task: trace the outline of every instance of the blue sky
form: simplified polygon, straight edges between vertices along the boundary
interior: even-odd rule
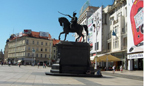
[[[58,18],[61,17],[66,17],[58,13],[58,11],[62,12],[62,13],[71,15],[72,16],[73,11],[77,12],[77,17],[79,17],[79,12],[81,8],[87,0],[0,0],[0,41],[0,50],[1,48],[4,52],[4,46],[5,48],[6,41],[10,36],[11,34],[16,33],[22,32],[25,29],[30,29],[33,31],[40,32],[38,31],[48,32],[51,34],[52,38],[58,39],[58,37],[59,33],[63,31],[61,26],[59,25]],[[110,5],[112,5],[113,1],[114,0],[90,0],[90,5],[99,7],[103,5],[105,6]],[[67,37],[67,40],[69,41],[73,41],[76,39],[71,35],[74,33],[70,33]],[[62,35],[61,37],[62,41],[64,39],[64,35]],[[69,20],[71,19],[67,17]]]

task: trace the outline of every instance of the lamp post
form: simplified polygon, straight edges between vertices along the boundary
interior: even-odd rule
[[[34,67],[35,63],[35,49],[33,47],[32,51],[33,55],[32,59],[33,58],[32,60],[33,64]]]
[[[49,66],[50,66],[51,54],[51,41],[50,44],[50,53],[49,62]]]
[[[13,35],[16,37],[15,49],[15,53],[14,64],[18,62],[16,61],[17,59],[17,53],[16,55],[17,49],[17,34]]]
[[[95,69],[97,69],[97,29],[96,31],[96,39],[95,48],[96,52],[95,63]],[[94,29],[96,29],[95,24],[93,24]]]

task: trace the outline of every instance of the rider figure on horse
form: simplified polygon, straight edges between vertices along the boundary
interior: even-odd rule
[[[73,12],[73,16],[72,18],[69,14],[68,16],[71,18],[71,22],[70,27],[71,29],[75,29],[77,24],[77,19],[76,14],[77,13]]]

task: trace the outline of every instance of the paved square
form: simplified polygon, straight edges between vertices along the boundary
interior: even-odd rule
[[[114,76],[106,75],[108,74],[103,74],[103,76],[102,78],[98,78],[82,77],[77,77],[59,76],[53,76],[45,75],[45,72],[49,72],[50,71],[50,67],[43,68],[41,65],[39,68],[36,66],[21,66],[20,68],[17,66],[13,66],[3,65],[5,66],[0,66],[0,86],[143,86],[143,82],[142,80],[138,80],[126,78]]]

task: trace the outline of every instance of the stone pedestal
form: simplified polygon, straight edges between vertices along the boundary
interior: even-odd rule
[[[72,42],[61,42],[61,43],[56,45],[58,50],[57,52],[58,56],[59,59],[60,57],[60,63],[59,61],[60,67],[60,73],[67,73],[80,74],[84,74],[88,71],[86,70],[90,70],[90,47],[88,43]]]
[[[50,71],[52,76],[52,74],[55,75],[53,74],[60,75],[80,75],[80,73],[83,77],[83,75],[87,75],[88,71],[91,71],[91,74],[88,75],[94,75],[94,69],[95,68],[91,67],[90,56],[90,45],[88,43],[74,42],[62,42],[64,41],[61,42],[57,44],[56,43],[57,52],[56,50],[57,59],[56,63],[52,65],[52,69]],[[47,75],[49,74],[50,76],[49,72]]]

